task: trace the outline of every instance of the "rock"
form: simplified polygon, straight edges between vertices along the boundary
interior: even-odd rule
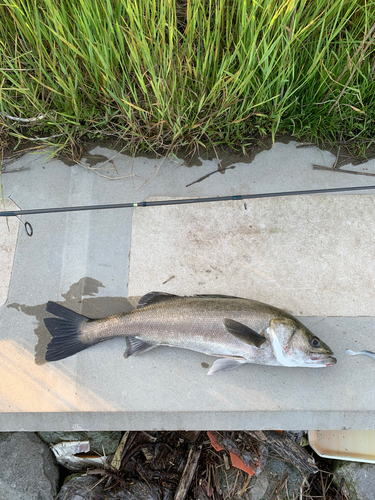
[[[163,492],[157,486],[149,485],[139,482],[135,482],[129,483],[129,487],[125,489],[123,487],[111,489],[104,491],[103,483],[94,486],[98,481],[98,477],[88,476],[74,477],[63,486],[55,500],[172,500],[171,492],[167,490]]]
[[[346,486],[348,490],[350,500],[374,500],[375,482],[375,465],[373,464],[347,461],[333,461],[333,472],[335,472],[333,481],[337,488],[339,487],[341,478],[344,478]]]
[[[268,476],[266,471],[262,471],[257,477],[252,480],[252,487],[250,491],[250,496],[251,500],[260,500],[265,497],[267,491],[269,487],[269,485]]]
[[[82,477],[82,476],[86,477],[86,473],[84,473],[80,472],[82,473],[73,473],[65,477],[64,482],[63,480],[63,485],[64,485],[70,481],[74,478],[78,477]]]
[[[97,478],[92,476],[75,476],[73,477],[69,476],[70,479],[67,478],[58,495],[55,500],[98,500],[102,497],[98,497],[97,492],[93,487],[97,481]]]
[[[273,493],[279,484],[280,486],[279,494],[287,489],[289,497],[292,498],[300,493],[300,487],[304,480],[305,475],[299,469],[289,462],[287,462],[280,458],[270,458],[264,470],[268,473],[269,483],[269,493]],[[283,486],[280,484],[282,480],[286,480]]]
[[[0,455],[1,459],[0,474],[0,500],[50,500],[54,499],[57,491],[59,476],[59,470],[56,464],[52,453],[47,445],[39,439],[36,433],[14,432],[16,433],[0,433]]]
[[[102,455],[103,453],[103,448],[106,455],[114,454],[121,439],[121,432],[117,431],[89,432],[83,431],[79,431],[75,432],[38,432],[38,434],[44,442],[50,445],[59,443],[65,441],[90,441],[90,451],[94,451]]]

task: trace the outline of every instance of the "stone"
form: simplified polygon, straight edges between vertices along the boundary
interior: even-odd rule
[[[38,433],[41,439],[47,444],[51,445],[66,441],[90,441],[90,452],[93,451],[103,455],[103,448],[106,455],[114,454],[121,439],[121,432],[119,431],[88,432],[82,431],[77,431],[73,432],[40,432]]]
[[[346,461],[334,461],[333,471],[335,472],[333,482],[338,488],[343,477],[345,481],[345,485],[348,490],[350,500],[374,500],[375,482],[375,464]]]
[[[17,432],[19,433],[8,433],[0,434],[0,455],[1,459],[0,476],[0,500],[52,500],[56,496],[59,478],[59,469],[55,462],[53,455],[48,446],[34,433]]]
[[[299,469],[292,464],[283,460],[283,459],[270,456],[265,469],[268,474],[269,487],[268,492],[270,498],[273,498],[271,494],[280,486],[279,494],[280,492],[287,491],[290,498],[294,498],[300,491],[300,487],[303,482],[305,476]],[[279,484],[284,481],[283,485]]]
[[[104,492],[103,483],[94,486],[98,482],[98,478],[93,476],[73,477],[71,480],[64,484],[55,500],[163,500],[172,500],[172,495],[168,490],[162,491],[157,487],[150,486],[144,483],[138,482],[129,483],[129,487],[116,487],[112,489],[106,489]]]

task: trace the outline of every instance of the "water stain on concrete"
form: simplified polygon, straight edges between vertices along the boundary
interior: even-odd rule
[[[175,153],[175,157],[183,161],[186,167],[195,167],[203,165],[202,160],[212,161],[217,159],[218,163],[218,169],[207,176],[217,172],[224,174],[227,169],[234,168],[236,163],[251,163],[257,155],[263,151],[269,151],[273,146],[272,138],[255,138],[245,148],[239,147],[236,149],[228,147],[214,148],[205,148],[201,146],[192,152],[189,148],[181,148]],[[97,147],[106,148],[112,150],[117,153],[129,155],[129,152],[125,150],[127,144],[122,141],[107,140],[97,140],[87,141],[83,148],[83,156],[91,166],[109,160],[106,156],[98,154],[89,153]],[[143,152],[134,156],[139,157],[144,157],[148,159],[159,160],[165,157],[165,152],[160,151],[154,152]],[[281,142],[286,145],[291,141],[296,141],[295,137],[281,135],[276,137],[276,142]],[[63,162],[67,163],[66,158]]]
[[[126,297],[96,297],[95,295],[104,284],[90,277],[84,277],[76,283],[72,284],[68,292],[62,295],[65,300],[56,302],[77,312],[92,319],[97,319],[120,313],[128,312],[134,308]],[[6,306],[34,317],[37,320],[38,324],[34,331],[38,339],[35,349],[35,364],[42,365],[46,363],[45,356],[47,350],[47,346],[51,339],[51,336],[44,324],[44,318],[54,316],[46,312],[46,303],[30,306],[23,304],[13,303]]]
[[[193,152],[187,148],[181,148],[174,154],[178,159],[182,160],[187,167],[196,167],[202,165],[202,160],[206,160],[210,161],[217,159],[223,174],[228,167],[238,163],[251,163],[259,153],[270,150],[273,146],[272,137],[253,137],[244,148],[240,145],[236,148],[224,147],[212,149],[213,148],[205,148],[201,146]],[[301,147],[317,147],[325,151],[331,152],[334,156],[338,156],[338,166],[342,167],[346,165],[358,162],[365,162],[369,159],[375,158],[375,145],[371,145],[366,151],[367,158],[361,155],[361,152],[343,145],[339,146],[331,146],[327,144],[318,144],[310,141],[308,137],[298,137],[282,134],[276,135],[275,142],[280,142],[284,144],[294,141],[301,143]],[[123,141],[106,139],[104,140],[87,141],[83,148],[84,155],[90,155],[90,151],[98,146],[114,150],[118,153],[129,154],[126,150],[127,144]],[[165,151],[158,151],[150,153],[144,152],[135,155],[145,157],[149,159],[160,159],[165,157]],[[89,162],[94,160],[88,159]],[[108,160],[106,157],[104,161]]]
[[[187,148],[181,148],[173,155],[183,161],[186,167],[202,166],[202,159],[210,161],[217,159],[221,166],[218,171],[224,172],[235,163],[251,163],[259,153],[270,150],[273,146],[272,137],[252,137],[245,146],[239,145],[235,148],[228,147],[206,148],[201,146],[193,152]],[[348,143],[331,147],[328,143],[324,144],[311,143],[308,137],[298,137],[280,134],[276,136],[275,141],[287,144],[291,141],[298,141],[302,147],[317,147],[323,150],[331,152],[334,156],[338,156],[337,167],[342,167],[349,164],[364,163],[375,158],[375,145],[369,146],[366,151],[366,157],[361,155],[362,151]],[[76,159],[84,158],[91,167],[104,162],[113,163],[107,156],[99,154],[91,154],[91,151],[97,147],[107,148],[117,153],[131,156],[126,141],[118,139],[85,140],[73,153]],[[22,151],[15,150],[13,145],[4,152],[4,158],[7,166],[18,159],[25,152],[34,148],[34,143],[25,141],[21,144],[25,147]],[[165,158],[165,150],[157,150],[153,152],[140,152],[134,157],[144,157],[150,159],[160,159]],[[70,159],[65,151],[63,154],[57,154],[57,158],[69,166],[77,165],[77,161]],[[3,173],[8,172],[3,164]]]

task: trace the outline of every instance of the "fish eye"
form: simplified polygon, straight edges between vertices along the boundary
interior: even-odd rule
[[[313,337],[310,341],[310,344],[314,347],[320,347],[321,343],[319,339],[317,337]]]

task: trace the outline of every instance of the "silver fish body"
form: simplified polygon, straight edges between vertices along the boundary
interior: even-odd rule
[[[45,322],[53,338],[47,349],[46,360],[53,361],[75,353],[73,348],[64,349],[64,343],[60,340],[65,337],[68,345],[68,331],[76,330],[76,352],[106,339],[124,336],[127,340],[126,356],[140,354],[158,346],[167,346],[188,349],[220,358],[214,364],[209,373],[234,368],[243,363],[253,363],[267,365],[320,367],[334,364],[336,361],[330,348],[314,335],[295,318],[282,310],[253,300],[234,297],[205,295],[190,297],[184,297],[154,292],[144,296],[136,309],[124,314],[116,315],[97,320],[90,320],[54,303],[49,303],[47,310],[56,314],[60,318],[47,318]]]

